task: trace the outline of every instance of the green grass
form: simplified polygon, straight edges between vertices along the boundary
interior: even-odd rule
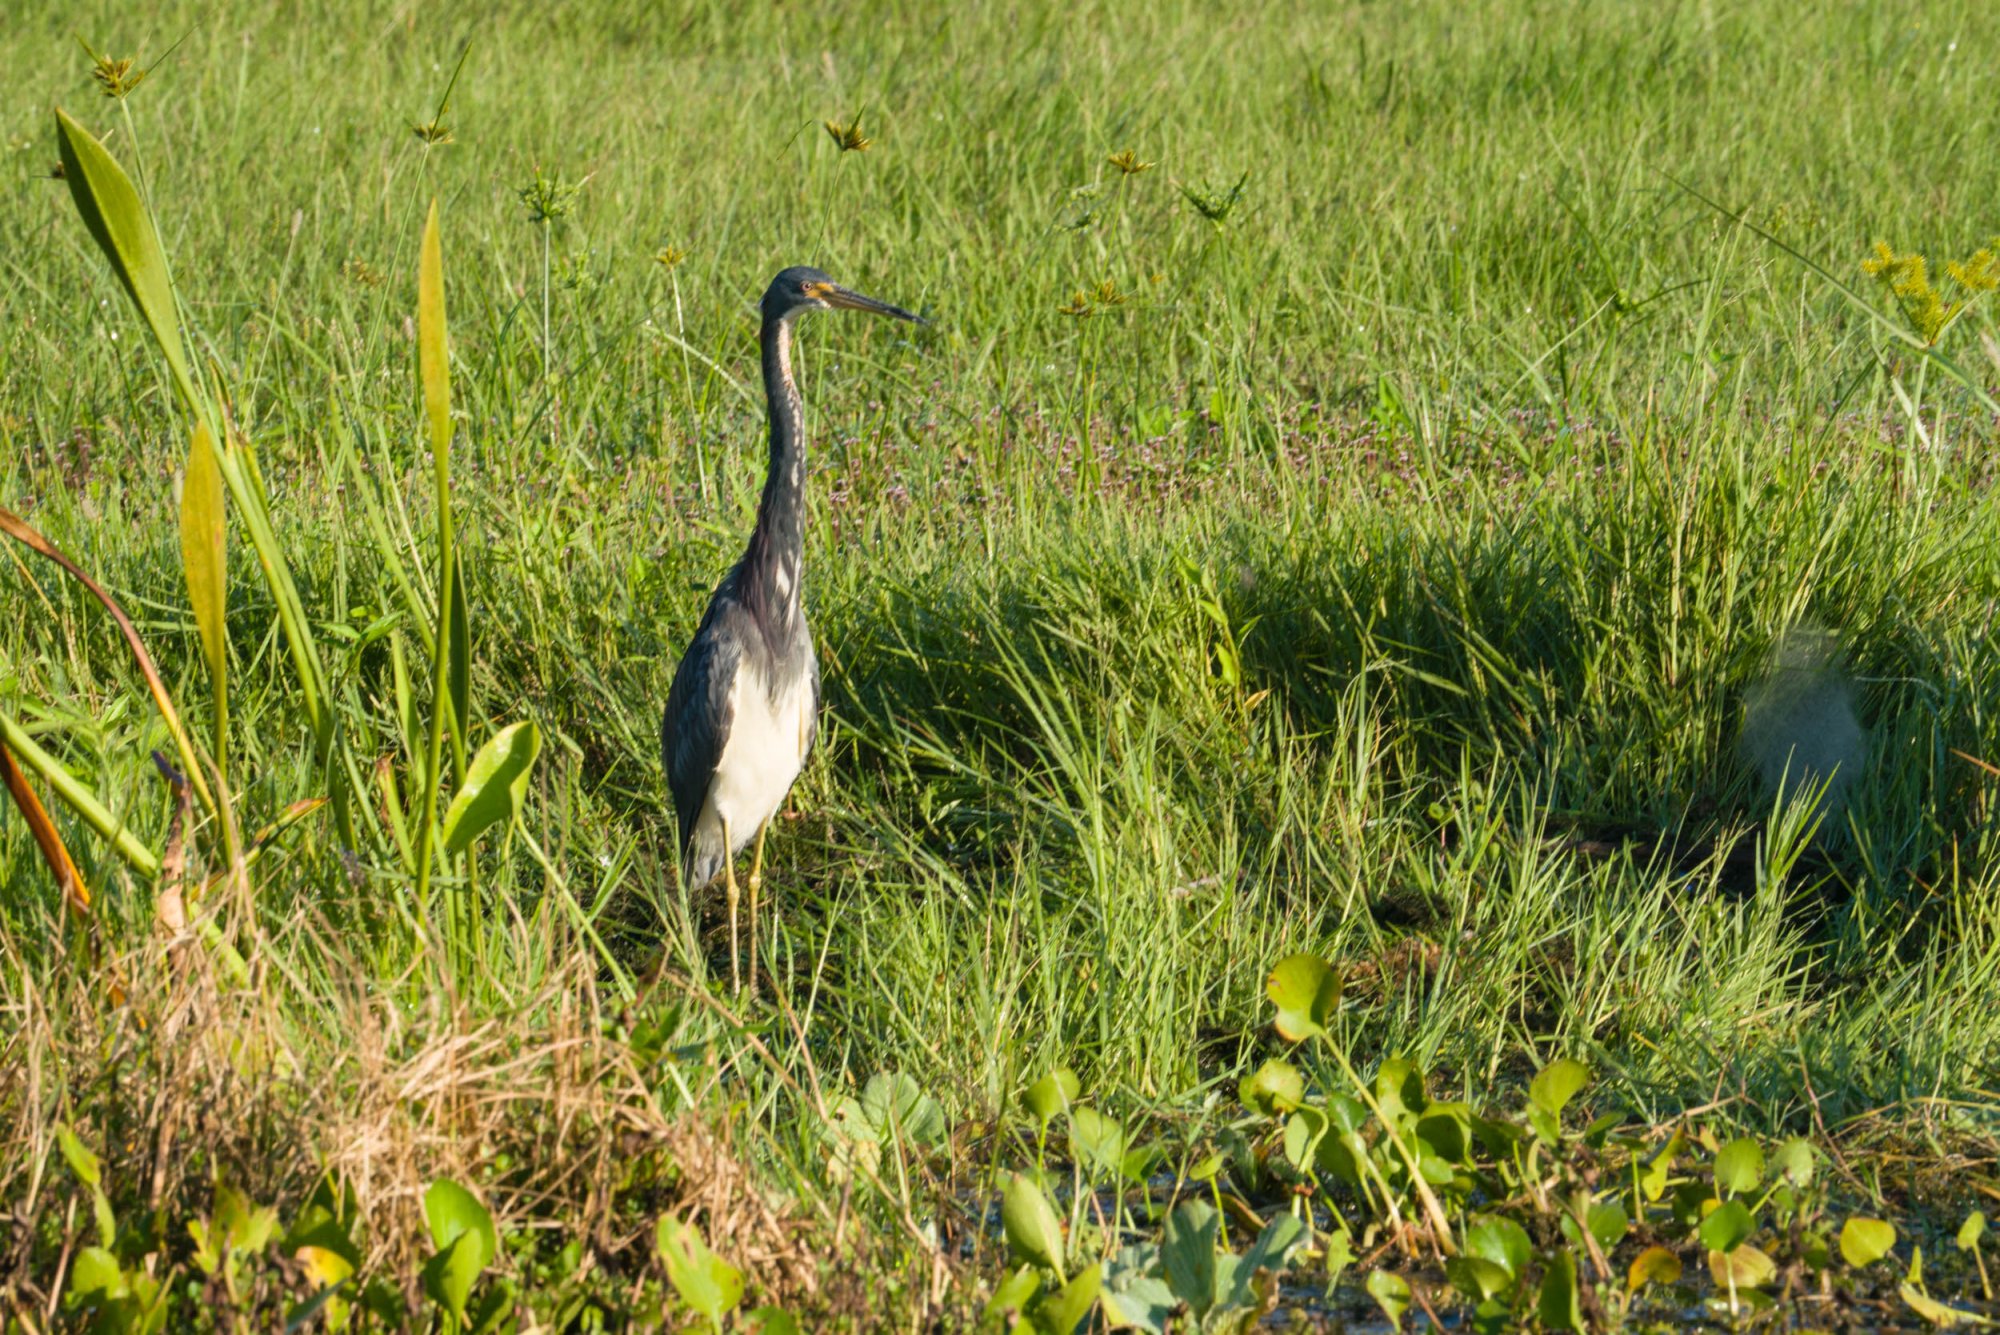
[[[152,887],[58,807],[58,822],[98,902],[88,933],[70,924],[22,822],[0,823],[1,1195],[36,1206],[56,1122],[79,1122],[150,1208],[223,1170],[265,1198],[295,1199],[330,1165],[354,1184],[388,1254],[406,1258],[419,1185],[447,1173],[489,1185],[513,1219],[595,1220],[610,1113],[671,1127],[689,1107],[733,1132],[744,1160],[832,1218],[813,1106],[887,1070],[913,1073],[952,1118],[950,1166],[865,1206],[887,1248],[993,1157],[979,1138],[1030,1079],[1066,1061],[1101,1100],[1201,1143],[1238,1078],[1269,1053],[1263,979],[1281,955],[1318,951],[1350,974],[1344,1038],[1360,1067],[1400,1052],[1431,1070],[1433,1090],[1484,1102],[1563,1054],[1600,1073],[1592,1098],[1658,1124],[1700,1107],[1747,1131],[1894,1148],[1877,1189],[1930,1166],[1990,1192],[2000,1089],[2000,667],[1990,405],[1892,335],[1901,319],[1859,269],[1878,238],[1944,265],[2000,232],[2000,11],[1979,4],[1539,9],[1477,1],[1301,14],[1293,7],[1042,5],[940,17],[865,7],[589,6],[478,17],[355,3],[304,11],[39,6],[0,30],[0,493],[129,609],[197,734],[211,713],[176,528],[187,418],[59,181],[51,109],[61,104],[144,174],[185,310],[258,453],[274,521],[327,670],[341,764],[363,783],[381,757],[412,807],[428,707],[437,537],[415,357],[417,243],[429,198],[441,199],[456,427],[452,489],[472,630],[473,744],[524,717],[547,739],[517,827],[438,880],[477,905],[477,962],[452,962],[445,905],[419,893],[384,821],[308,816],[217,906],[257,980],[251,997],[197,986],[212,956],[160,937]],[[676,890],[656,737],[674,661],[750,524],[764,464],[751,306],[771,272],[798,261],[935,318],[925,330],[818,317],[800,340],[813,459],[808,597],[826,677],[822,743],[771,843],[766,1000],[744,1008],[756,1048],[694,996],[727,972],[719,897]],[[159,853],[175,810],[149,752],[174,752],[115,629],[81,590],[21,547],[0,573],[0,704]],[[343,781],[318,762],[274,604],[240,527],[230,537],[231,776],[246,833]],[[1740,747],[1746,702],[1790,630],[1828,632],[1866,733],[1814,841]],[[154,66],[121,113],[98,95],[71,33]],[[1993,393],[1990,299],[1948,330],[1937,351]],[[584,186],[545,234],[516,195],[537,172]],[[45,1303],[53,1250],[19,1244],[11,1301]],[[1838,706],[1819,699],[1762,751],[1824,735]],[[871,148],[843,154],[819,122],[859,117]],[[467,41],[439,147],[421,140]],[[1182,191],[1221,197],[1242,176],[1241,199],[1215,224]],[[882,1291],[923,1307],[907,1257]],[[223,845],[204,828],[188,852],[213,871]],[[632,998],[662,949],[669,984]],[[1855,287],[1877,321],[1799,258]]]

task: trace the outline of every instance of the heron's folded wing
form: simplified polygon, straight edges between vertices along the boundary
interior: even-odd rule
[[[681,851],[684,855],[729,736],[733,710],[731,690],[741,658],[740,639],[727,633],[728,618],[712,616],[706,619],[699,634],[680,662],[670,690],[662,728],[663,763],[675,805]]]

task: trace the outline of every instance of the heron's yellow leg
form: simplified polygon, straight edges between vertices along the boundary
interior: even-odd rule
[[[730,833],[727,821],[723,821],[723,846],[725,853],[726,894],[730,934],[730,957],[733,992],[741,992],[738,946],[738,917],[739,889],[734,875]]]
[[[752,867],[747,882],[749,894],[750,990],[753,997],[756,993],[758,910],[758,899],[762,881],[762,863],[765,839],[768,829],[768,819],[760,826],[756,841]]]

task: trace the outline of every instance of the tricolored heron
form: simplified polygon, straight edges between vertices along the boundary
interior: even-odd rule
[[[812,309],[858,309],[923,324],[910,311],[846,290],[816,268],[800,266],[779,272],[761,298],[762,367],[769,423],[769,465],[756,522],[743,555],[718,583],[693,641],[679,663],[668,697],[662,727],[663,762],[676,810],[683,882],[690,890],[708,885],[720,871],[726,876],[733,986],[738,987],[738,900],[733,857],[755,836],[756,850],[749,876],[751,969],[754,988],[757,911],[765,833],[815,742],[819,699],[818,664],[801,604],[805,455],[801,402],[791,371],[791,343],[795,319]]]

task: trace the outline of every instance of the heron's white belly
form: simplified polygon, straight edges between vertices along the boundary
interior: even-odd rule
[[[698,837],[705,846],[720,846],[726,824],[731,854],[753,839],[761,825],[778,810],[802,766],[812,729],[812,694],[803,681],[774,700],[748,669],[739,672],[731,689],[732,719],[729,734],[700,816]]]

